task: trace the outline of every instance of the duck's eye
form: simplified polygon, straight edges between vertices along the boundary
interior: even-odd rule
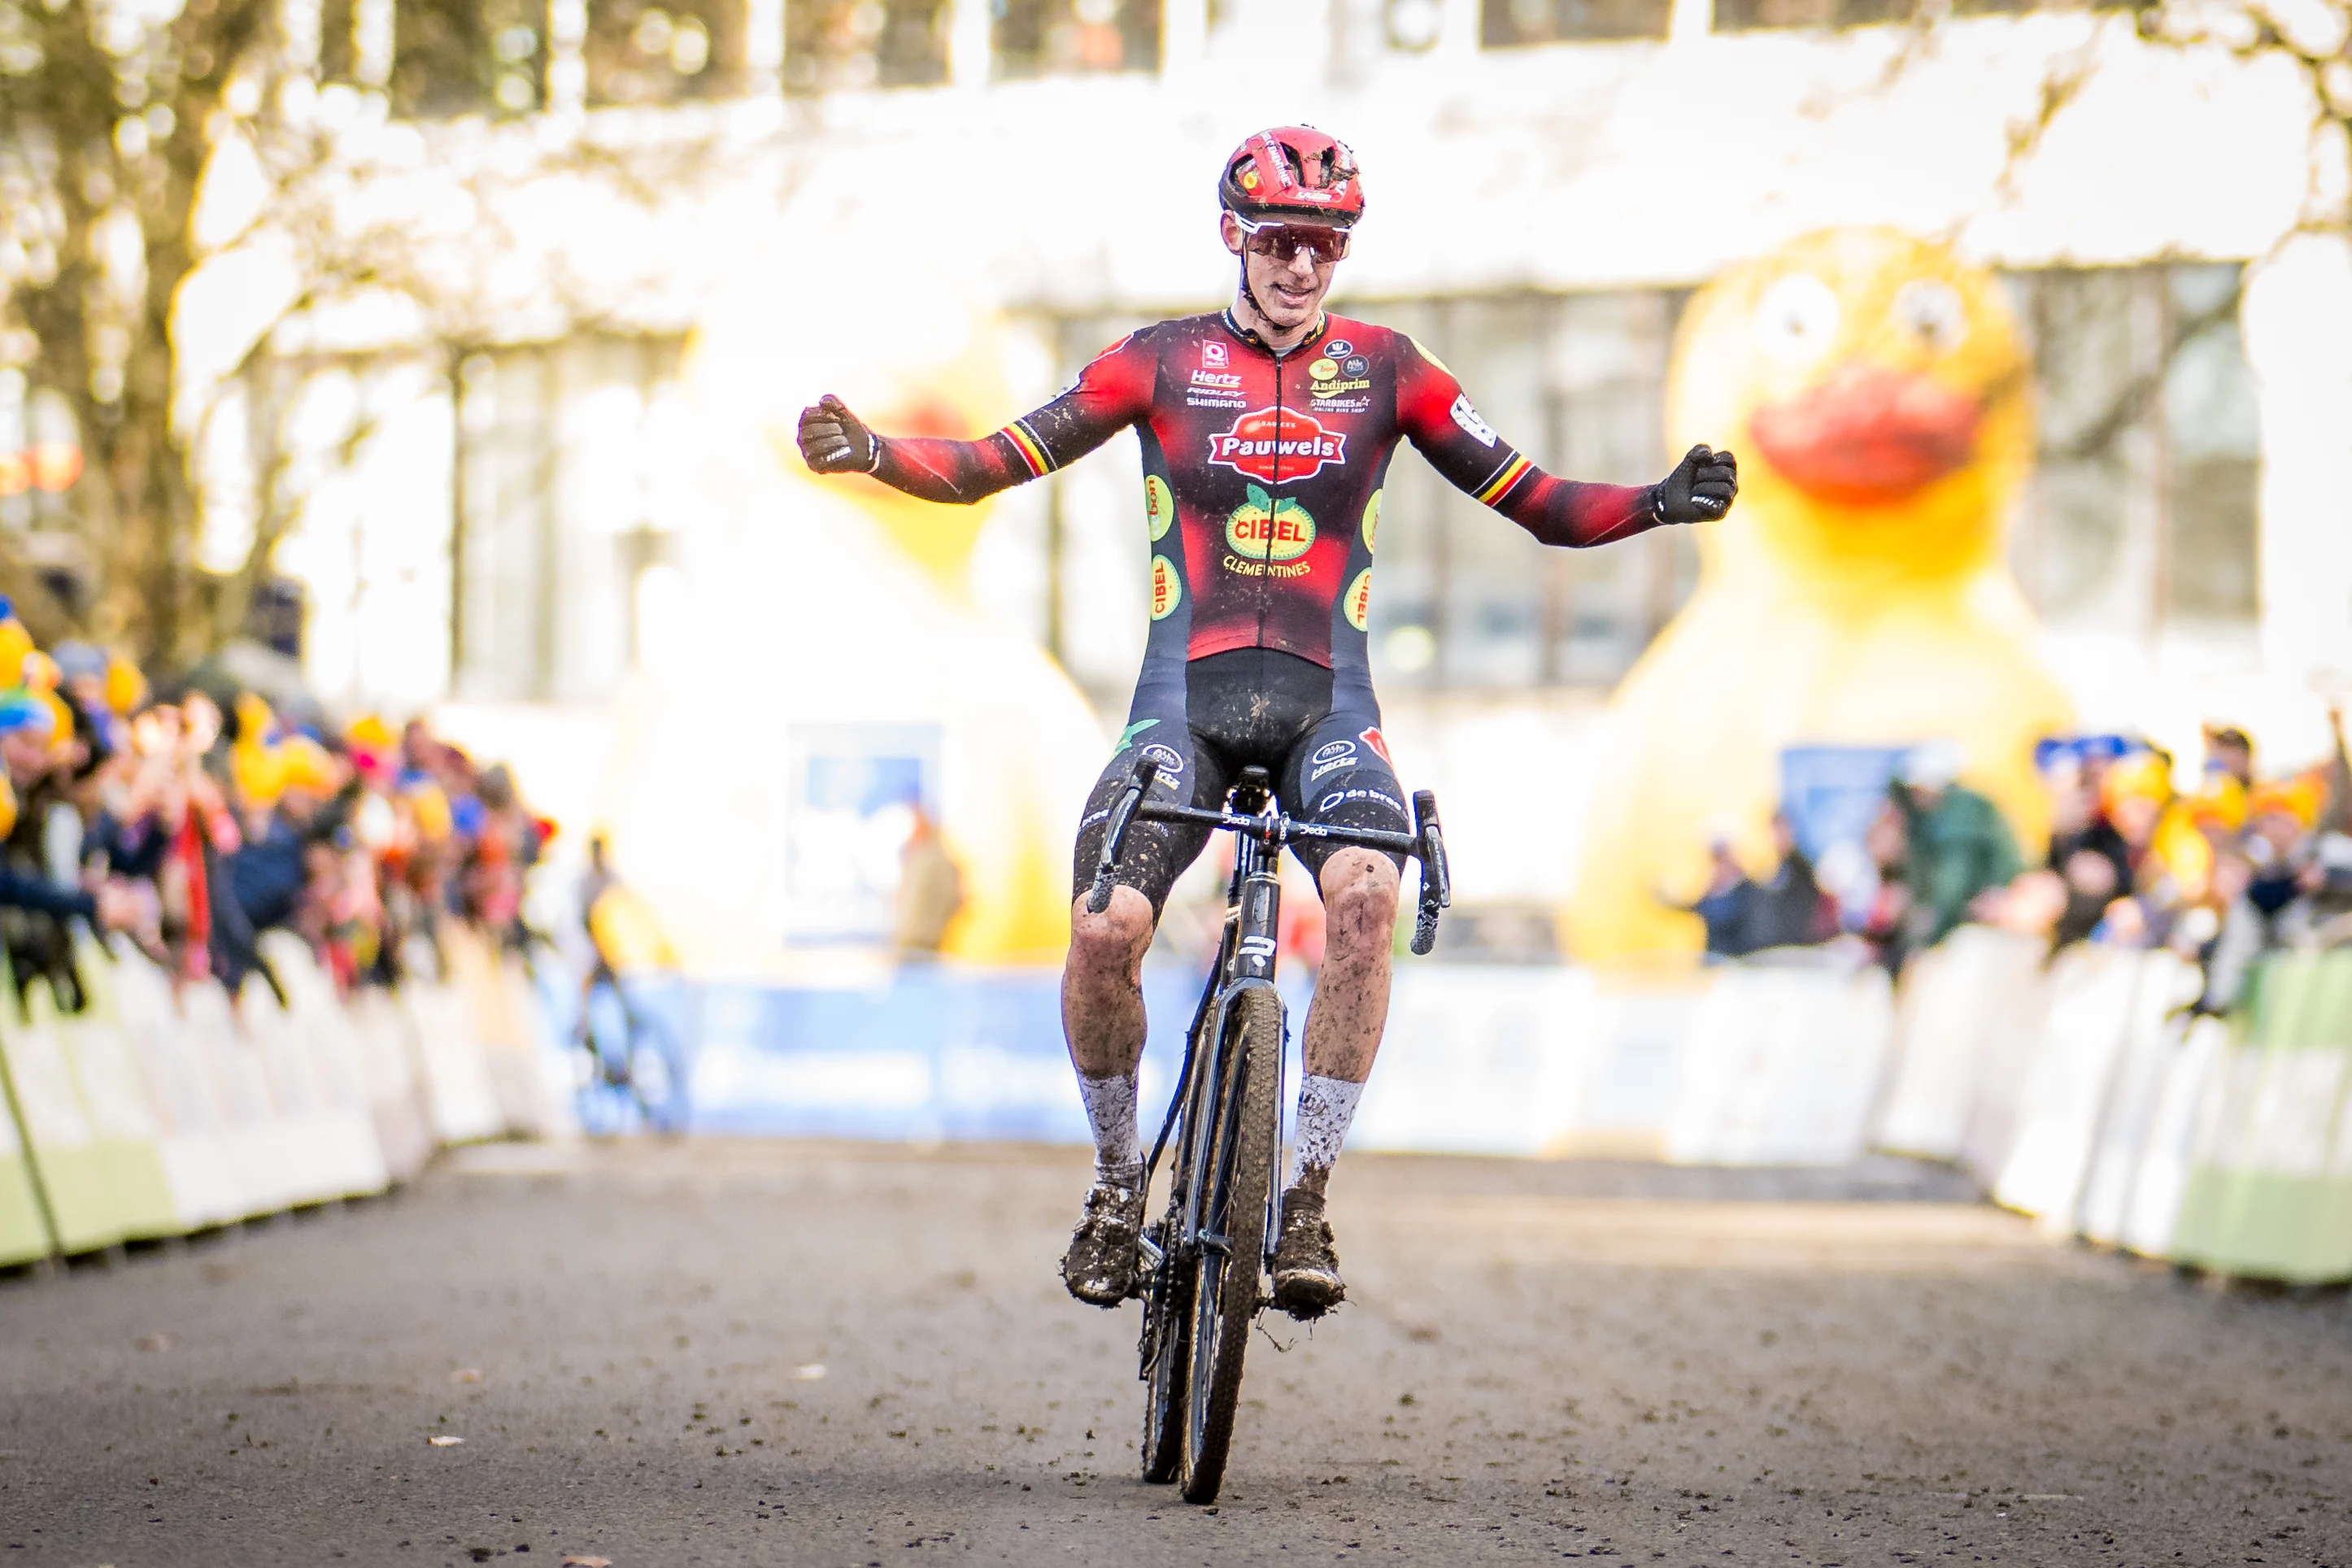
[[[1810,274],[1797,274],[1781,279],[1767,289],[1756,310],[1756,331],[1759,342],[1772,357],[1790,363],[1807,362],[1824,353],[1836,334],[1841,308],[1828,285]]]
[[[1894,314],[1898,326],[1932,352],[1947,353],[1959,346],[1968,332],[1965,306],[1958,292],[1945,282],[1930,279],[1916,279],[1905,285],[1895,297]]]

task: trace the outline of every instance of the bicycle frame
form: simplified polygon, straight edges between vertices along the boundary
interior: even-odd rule
[[[1160,1159],[1180,1122],[1198,1126],[1205,1109],[1190,1103],[1207,1085],[1223,1078],[1232,1064],[1219,1060],[1205,1076],[1197,1069],[1203,1058],[1203,1042],[1224,1040],[1226,1018],[1238,997],[1248,988],[1274,986],[1281,892],[1273,856],[1258,835],[1239,831],[1219,952],[1186,1038],[1185,1053],[1178,1081],[1160,1130],[1145,1162],[1142,1184],[1148,1193]],[[1203,1242],[1222,1251],[1222,1238],[1203,1237],[1201,1208],[1209,1189],[1209,1173],[1202,1168],[1209,1142],[1194,1140],[1190,1153],[1182,1229],[1174,1240],[1179,1258],[1189,1258]],[[1147,1239],[1144,1244],[1148,1263],[1157,1268],[1166,1251]]]

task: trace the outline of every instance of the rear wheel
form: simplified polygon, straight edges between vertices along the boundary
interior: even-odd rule
[[[1192,1269],[1188,1405],[1181,1467],[1182,1496],[1192,1503],[1211,1503],[1218,1495],[1230,1445],[1248,1337],[1260,1305],[1266,1226],[1272,1203],[1274,1163],[1278,1135],[1283,1017],[1280,997],[1270,986],[1253,986],[1235,1001],[1228,1021],[1234,1047],[1220,1056],[1232,1066],[1213,1097],[1203,1135],[1212,1140],[1203,1167],[1209,1189],[1203,1212],[1203,1245]]]

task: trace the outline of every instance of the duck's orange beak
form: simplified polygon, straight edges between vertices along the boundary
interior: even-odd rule
[[[1974,453],[1982,404],[1923,376],[1862,363],[1847,363],[1790,401],[1759,406],[1751,416],[1748,431],[1768,462],[1800,488],[1822,499],[1853,504],[1882,504],[1904,499],[1966,464]]]

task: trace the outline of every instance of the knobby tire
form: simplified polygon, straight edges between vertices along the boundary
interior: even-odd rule
[[[1204,1247],[1193,1271],[1186,1420],[1181,1475],[1182,1497],[1198,1505],[1214,1501],[1220,1490],[1239,1400],[1245,1350],[1257,1312],[1278,1136],[1283,1017],[1281,999],[1270,985],[1250,987],[1234,1003],[1228,1026],[1237,1032],[1231,1079],[1208,1099],[1213,1112],[1202,1134],[1213,1140],[1205,1167],[1213,1195],[1205,1227],[1223,1233],[1229,1245],[1223,1258]]]
[[[1191,1271],[1167,1264],[1158,1270],[1159,1279],[1145,1301],[1150,1355],[1146,1369],[1147,1403],[1142,1449],[1142,1478],[1147,1483],[1164,1484],[1176,1479],[1182,1462],[1187,1406],[1185,1394],[1190,1367]],[[1173,1212],[1161,1233],[1172,1236],[1178,1216]]]

